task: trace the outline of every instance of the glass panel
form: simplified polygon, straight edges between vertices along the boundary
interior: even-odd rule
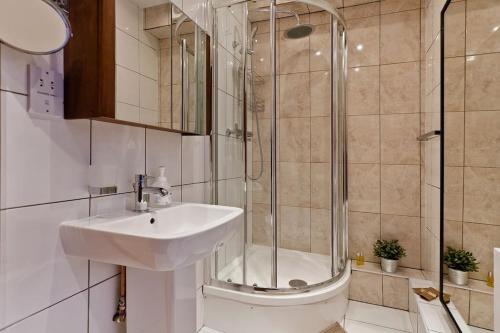
[[[216,50],[217,74],[215,85],[216,90],[215,127],[216,177],[216,195],[218,204],[244,208],[246,204],[245,173],[245,143],[243,130],[244,126],[244,55],[247,49],[243,43],[246,30],[246,23],[244,19],[246,4],[237,4],[230,7],[224,7],[216,10],[216,32],[214,42]],[[216,277],[221,280],[240,284],[244,284],[244,249],[246,230],[243,224],[241,228],[235,235],[219,248],[215,256],[215,269]]]
[[[498,69],[500,65],[500,1],[476,1],[468,0],[460,2],[451,2],[444,14],[444,65],[444,96],[442,112],[444,123],[444,146],[443,155],[445,164],[441,166],[443,214],[440,220],[443,224],[444,258],[444,265],[442,269],[444,282],[444,291],[450,295],[463,319],[471,325],[493,330],[493,288],[489,282],[493,269],[493,258],[494,248],[500,246],[500,226],[498,222],[500,178],[500,151],[498,143],[500,136],[500,75]],[[478,266],[453,264],[452,260],[456,255],[456,251],[469,251],[479,262]],[[462,272],[469,270],[468,281]],[[435,140],[434,146],[439,144],[439,140]],[[465,282],[467,286],[457,286]],[[438,146],[433,151],[439,151]]]
[[[243,257],[238,256],[236,261],[228,257],[229,244],[224,244],[215,257],[217,279],[268,288],[296,288],[321,283],[332,278],[332,247],[334,242],[338,270],[343,271],[347,250],[346,232],[345,179],[345,31],[338,28],[338,35],[332,35],[332,15],[321,8],[299,2],[290,2],[276,6],[276,48],[272,49],[270,2],[249,2],[217,9],[216,23],[217,77],[217,125],[215,146],[219,204],[239,193],[245,193],[242,203],[246,208],[246,228],[242,233],[245,246]],[[271,173],[272,150],[273,82],[276,82],[277,132],[276,144],[278,213],[276,242],[277,246],[273,247],[273,225],[271,217],[272,184]],[[233,145],[242,149],[244,161],[241,166],[246,168],[246,192],[228,183],[227,173],[231,163]],[[335,206],[337,229],[332,229],[332,189],[337,196]],[[244,27],[240,24],[238,7],[243,6]],[[276,54],[276,76],[272,70],[272,57]],[[277,286],[273,282],[273,267],[277,268]],[[333,126],[336,139],[333,147],[330,133]],[[335,65],[332,69],[332,47],[335,51]],[[335,148],[335,159],[332,165],[332,148]],[[336,177],[336,184],[332,187],[332,175]],[[234,85],[237,81],[242,83],[237,90]],[[239,39],[246,34],[246,42]],[[244,16],[247,5],[248,15]],[[274,255],[277,259],[273,266]]]

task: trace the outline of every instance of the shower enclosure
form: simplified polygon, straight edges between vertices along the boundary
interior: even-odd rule
[[[319,0],[280,2],[265,1],[215,1],[213,24],[213,81],[214,85],[212,149],[213,197],[216,204],[243,207],[246,213],[245,224],[237,234],[219,247],[213,257],[211,285],[248,292],[265,292],[296,293],[332,283],[339,279],[347,265],[347,206],[345,96],[346,68],[346,34],[344,22],[330,2]]]

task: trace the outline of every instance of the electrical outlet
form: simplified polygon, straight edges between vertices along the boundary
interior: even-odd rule
[[[28,111],[32,116],[53,118],[60,119],[64,118],[63,99],[63,76],[48,67],[43,68],[33,65],[29,65],[29,106]]]

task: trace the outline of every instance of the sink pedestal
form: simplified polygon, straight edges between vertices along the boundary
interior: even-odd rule
[[[196,333],[196,269],[194,264],[184,268],[166,272],[150,271],[132,268],[127,268],[127,333]]]

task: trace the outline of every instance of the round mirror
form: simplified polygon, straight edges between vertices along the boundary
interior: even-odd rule
[[[71,35],[71,28],[67,17],[61,8],[55,4],[50,0],[0,0],[0,42],[27,53],[36,54],[48,54],[56,52],[62,49],[67,43]]]

